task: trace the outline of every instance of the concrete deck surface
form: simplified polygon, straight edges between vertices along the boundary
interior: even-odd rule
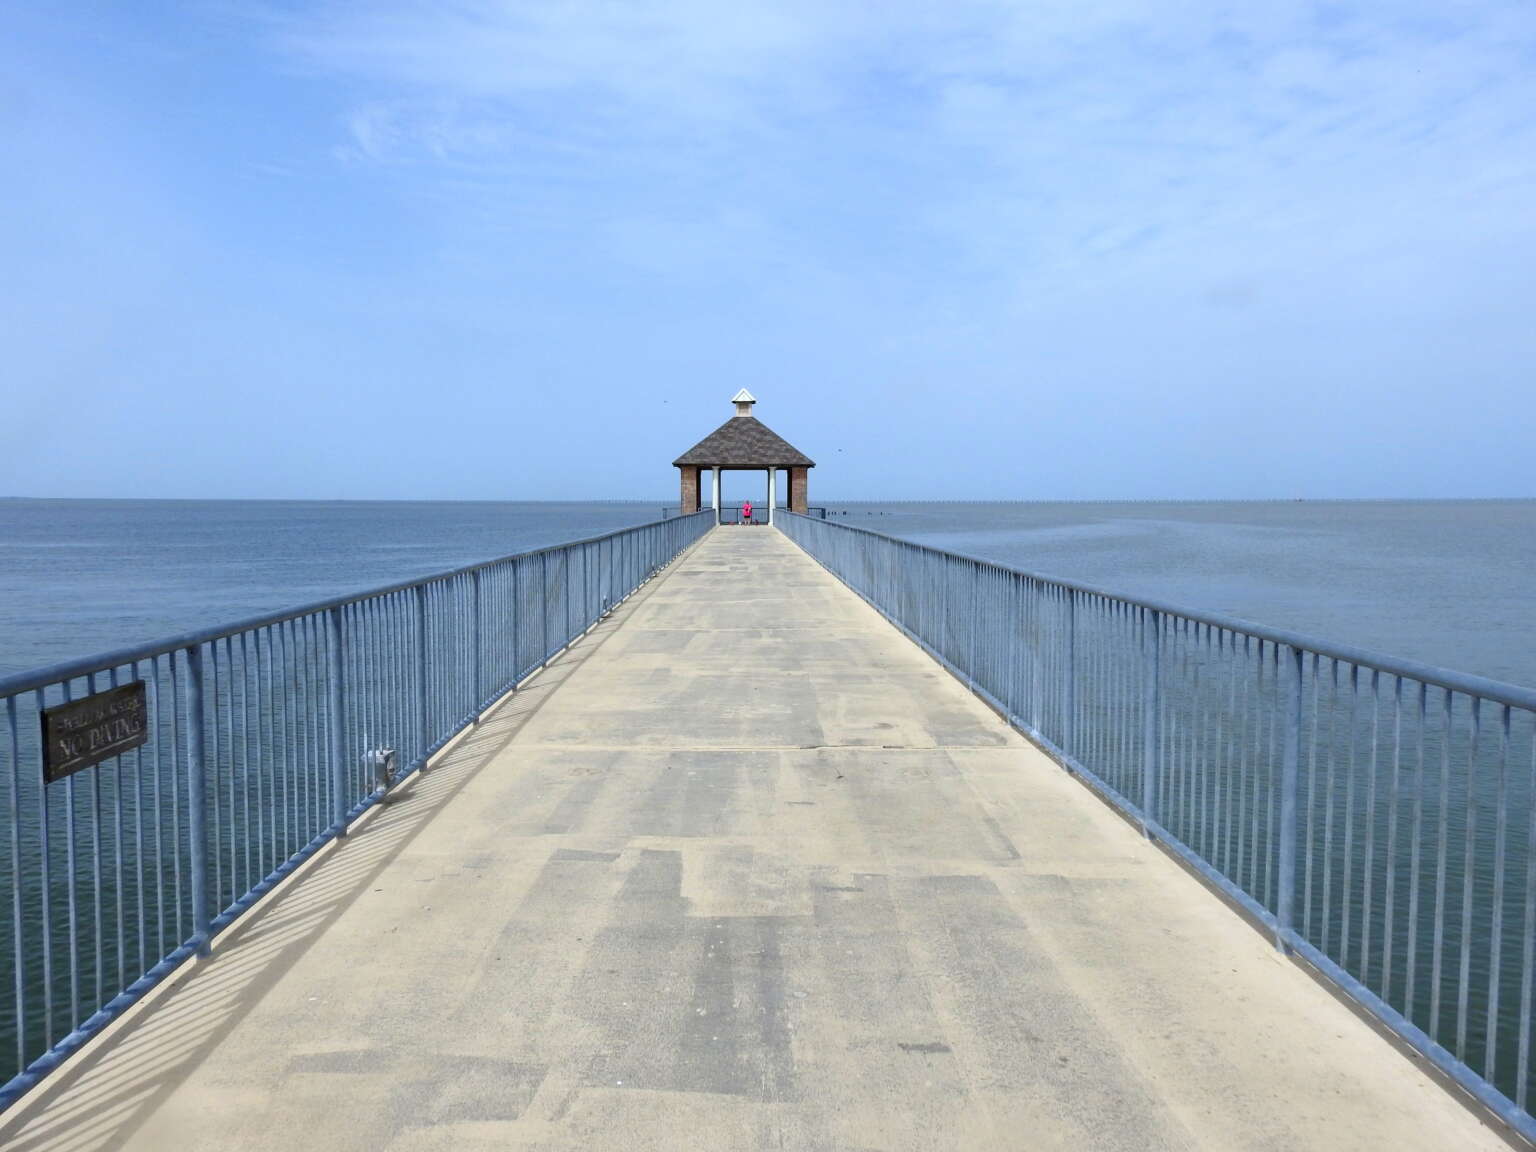
[[[1034,749],[776,530],[720,528],[491,717],[436,768],[301,878],[130,1025],[0,1125],[6,1149],[584,1149],[1506,1149],[1498,1137],[1154,847]]]

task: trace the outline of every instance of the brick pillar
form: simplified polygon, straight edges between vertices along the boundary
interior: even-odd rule
[[[802,514],[806,514],[808,510],[808,469],[804,467],[792,467],[790,471],[789,490],[789,506],[791,511]]]
[[[681,506],[681,514],[686,515],[700,511],[700,468],[696,466],[681,466],[680,470],[681,486],[680,500]]]

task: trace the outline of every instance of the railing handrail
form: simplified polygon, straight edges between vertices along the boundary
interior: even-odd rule
[[[1080,581],[1024,569],[954,550],[944,549],[888,533],[828,520],[835,527],[874,536],[934,554],[955,558],[1050,585],[1254,637],[1305,652],[1358,665],[1536,713],[1536,689],[1335,642],[1328,639],[1171,602],[1114,591]],[[800,515],[786,510],[785,515]],[[0,681],[0,695],[5,687]]]
[[[0,677],[0,700],[66,680],[82,677],[262,628],[459,576],[517,559],[597,543],[639,529],[666,522],[662,520],[642,522],[605,533],[513,553],[353,593],[348,593],[297,606],[256,615],[233,623],[214,625],[162,638],[146,643],[72,659],[52,665],[36,667]]]

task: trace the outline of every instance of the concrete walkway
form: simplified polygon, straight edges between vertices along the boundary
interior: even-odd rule
[[[476,1150],[481,1149],[1506,1149],[1497,1137],[1173,863],[1007,727],[943,671],[773,529],[721,528],[490,718],[447,757],[92,1056],[0,1125],[4,1148]]]

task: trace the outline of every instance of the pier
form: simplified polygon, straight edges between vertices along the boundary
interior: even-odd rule
[[[312,854],[273,891],[0,1118],[0,1145],[15,1152],[49,1149],[804,1149],[1506,1149],[1509,1145],[1425,1069],[1241,918],[1175,855],[1117,812],[778,528],[712,527],[612,612],[602,607],[540,671],[501,696],[431,760]]]

